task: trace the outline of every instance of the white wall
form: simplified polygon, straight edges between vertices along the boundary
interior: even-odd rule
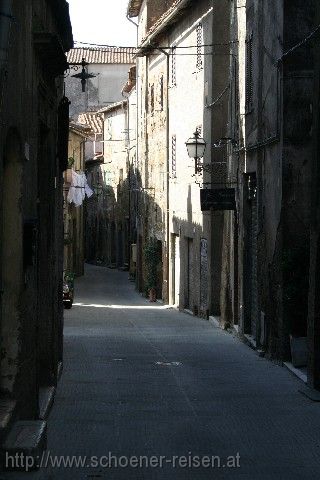
[[[121,92],[124,84],[126,83],[131,64],[92,64],[88,66],[88,73],[97,75],[96,77],[88,80],[87,85],[86,92],[83,94],[80,80],[71,76],[66,78],[66,96],[71,100],[70,111],[70,116],[76,119],[77,114],[90,110],[102,108],[119,101],[123,99]],[[71,71],[71,75],[74,73],[80,73]]]

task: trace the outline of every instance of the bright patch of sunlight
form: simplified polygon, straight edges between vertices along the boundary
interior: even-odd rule
[[[164,305],[159,306],[153,305],[155,306],[151,306],[145,305],[147,306],[140,305],[136,306],[134,305],[111,305],[95,304],[77,303],[72,304],[75,306],[84,307],[102,308],[117,309],[144,310],[165,309],[169,308],[168,306]]]

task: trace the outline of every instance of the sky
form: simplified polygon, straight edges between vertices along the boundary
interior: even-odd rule
[[[68,0],[70,7],[70,11],[74,40],[96,44],[100,44],[122,46],[136,46],[136,27],[126,19],[126,13],[129,0]]]

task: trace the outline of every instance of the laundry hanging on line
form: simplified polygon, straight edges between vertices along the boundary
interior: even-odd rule
[[[93,195],[93,192],[89,186],[87,182],[87,178],[83,172],[79,173],[72,170],[71,174],[72,174],[71,184],[68,192],[67,201],[70,203],[74,203],[75,207],[81,206],[86,196],[89,198]]]

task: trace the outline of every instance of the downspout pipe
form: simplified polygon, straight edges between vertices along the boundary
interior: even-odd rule
[[[167,76],[166,83],[167,81],[166,92],[166,157],[166,221],[166,231],[167,253],[166,263],[167,275],[167,303],[170,304],[170,142],[169,138],[170,134],[170,110],[169,93],[170,71],[170,54],[164,50],[160,48],[157,49],[166,56],[167,70]]]
[[[134,22],[130,17],[128,13],[126,16],[127,20],[138,28],[138,23]]]

